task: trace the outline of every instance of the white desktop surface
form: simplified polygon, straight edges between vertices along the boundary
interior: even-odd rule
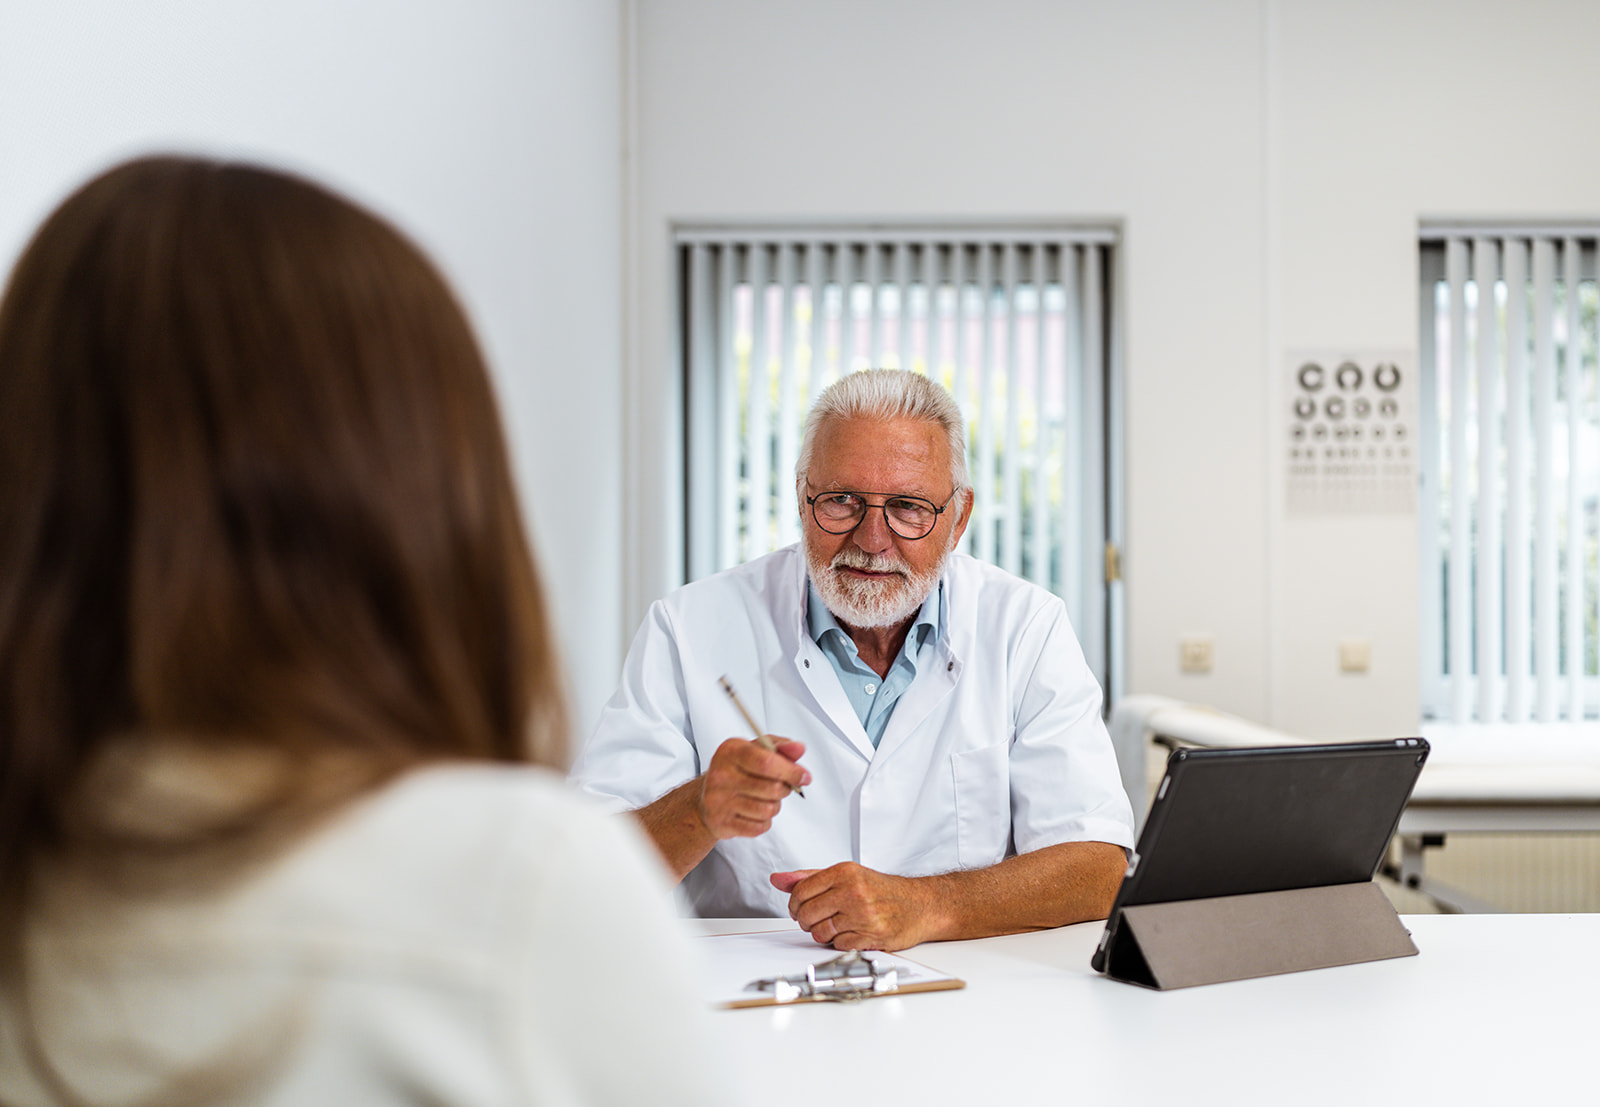
[[[713,1012],[717,1044],[755,1073],[762,1107],[830,1102],[1007,1107],[1036,1103],[1113,1107],[1138,1104],[1600,1103],[1600,1067],[1594,1059],[1600,1028],[1600,914],[1562,915],[1404,915],[1419,956],[1160,993],[1103,978],[1088,966],[1103,923],[975,941],[924,944],[903,954],[968,981],[964,990],[877,998],[853,1004],[819,1003]],[[706,934],[775,929],[788,920],[700,920],[696,925]]]

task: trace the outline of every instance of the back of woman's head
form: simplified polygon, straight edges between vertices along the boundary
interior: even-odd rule
[[[383,221],[320,187],[273,170],[179,158],[147,158],[111,169],[74,193],[41,227],[19,261],[0,307],[0,885],[0,919],[13,904],[24,853],[63,845],[73,819],[64,806],[103,749],[129,735],[184,735],[188,740],[313,754],[330,750],[391,767],[448,757],[559,761],[564,730],[554,660],[487,373],[467,323],[443,280],[417,249]]]

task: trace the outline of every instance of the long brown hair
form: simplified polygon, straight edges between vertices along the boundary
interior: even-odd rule
[[[156,156],[113,167],[71,195],[40,228],[19,260],[0,306],[0,969],[10,970],[36,869],[53,857],[96,850],[116,835],[95,817],[94,769],[109,749],[140,735],[175,734],[219,747],[282,751],[295,771],[275,808],[310,790],[319,752],[369,766],[346,791],[360,791],[416,763],[451,758],[562,763],[566,733],[560,679],[487,373],[469,326],[445,282],[420,251],[384,221],[314,183],[265,168]]]

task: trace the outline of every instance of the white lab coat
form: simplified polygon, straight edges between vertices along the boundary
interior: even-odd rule
[[[1010,855],[1068,841],[1101,841],[1132,847],[1132,814],[1101,714],[1101,692],[1086,664],[1060,599],[991,565],[955,552],[946,564],[944,634],[894,709],[877,750],[873,748],[830,663],[805,629],[805,557],[796,545],[684,587],[652,605],[626,659],[621,681],[571,772],[573,781],[617,810],[640,808],[703,771],[717,747],[730,737],[750,738],[749,730],[718,684],[724,674],[767,732],[806,743],[802,764],[813,774],[803,798],[791,796],[763,836],[724,840],[686,877],[682,888],[702,917],[785,916],[788,898],[770,885],[770,873],[854,860],[878,871],[910,876],[986,867]]]

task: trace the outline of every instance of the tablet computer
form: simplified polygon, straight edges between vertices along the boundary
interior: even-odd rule
[[[1108,951],[1125,907],[1370,881],[1382,860],[1430,748],[1421,737],[1371,742],[1173,751],[1091,964],[1105,972]]]

